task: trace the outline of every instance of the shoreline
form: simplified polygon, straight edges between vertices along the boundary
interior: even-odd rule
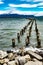
[[[0,65],[19,65],[20,62],[20,65],[28,65],[28,64],[30,65],[31,64],[31,65],[33,65],[33,64],[42,65],[42,61],[43,61],[42,56],[40,54],[37,54],[41,52],[43,56],[43,50],[40,50],[36,48],[32,48],[32,47],[29,48],[29,47],[23,47],[18,49],[18,48],[14,48],[10,50],[7,50],[7,51],[2,51],[2,50],[0,50]],[[32,62],[32,64],[31,63]],[[17,64],[16,63],[17,63]],[[29,63],[30,63],[30,64]],[[38,64],[37,63],[38,63]]]

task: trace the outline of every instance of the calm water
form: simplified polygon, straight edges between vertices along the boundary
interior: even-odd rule
[[[16,39],[16,45],[20,46],[25,45],[25,40],[28,30],[29,26],[26,31],[26,32],[21,38],[21,43],[18,43],[17,40],[17,33],[21,31],[20,30],[30,21],[28,19],[24,19],[12,18],[1,18],[0,21],[0,49],[6,50],[7,49],[11,49],[12,47],[11,48],[12,43],[11,39],[14,38]],[[40,33],[41,44],[43,47],[43,21],[38,21],[37,19],[38,28]],[[36,26],[33,24],[32,33],[30,40],[30,42],[32,46],[36,46],[37,42],[36,40],[35,29],[34,27]]]

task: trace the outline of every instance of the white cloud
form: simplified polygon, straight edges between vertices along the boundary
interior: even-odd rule
[[[0,4],[1,4],[5,3],[1,0],[0,0]]]
[[[35,16],[43,16],[43,11],[39,11],[41,12],[36,12]]]
[[[17,7],[28,8],[34,8],[38,6],[43,6],[43,2],[36,4],[17,4],[19,5],[13,4],[9,4],[9,7],[13,7],[11,8]]]
[[[43,11],[38,11],[40,12],[36,11],[22,11],[14,9],[9,10],[1,11],[0,10],[0,14],[18,14],[22,15],[20,14],[26,15],[30,15],[39,16],[43,16]]]
[[[29,2],[33,0],[21,0],[19,1],[24,1]]]
[[[9,14],[10,10],[6,10],[4,11],[0,10],[0,15],[3,14]]]
[[[31,2],[29,1],[33,2],[31,1],[35,2],[39,2],[39,1],[43,2],[43,0],[19,0],[22,1]]]
[[[40,5],[43,5],[43,2],[40,3],[38,5],[42,6]]]
[[[17,10],[13,10],[12,9],[11,14],[18,14],[22,15],[20,14],[26,15],[30,15],[39,16],[43,16],[43,11],[38,11],[40,12],[36,11],[21,11]]]
[[[43,1],[43,0],[32,0],[35,2]]]
[[[21,4],[17,5],[13,4],[9,4],[10,7],[17,7],[28,8],[37,7],[37,4],[32,4],[34,5],[28,4]]]

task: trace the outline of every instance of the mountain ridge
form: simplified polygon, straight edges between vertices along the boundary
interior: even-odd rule
[[[0,18],[35,18],[41,20],[43,20],[43,16],[38,16],[30,15],[26,15],[14,14],[2,14],[1,16],[0,14]]]

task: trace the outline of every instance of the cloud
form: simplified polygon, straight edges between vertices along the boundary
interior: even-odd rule
[[[41,6],[38,7],[43,9],[43,7]]]
[[[26,8],[30,8],[34,7],[32,8],[37,7],[37,4],[32,4],[34,5],[30,4],[18,4],[20,5],[13,4],[9,4],[10,7],[19,7]]]
[[[43,2],[43,0],[19,0],[21,1],[32,2],[30,1],[35,2]]]
[[[43,5],[43,2],[40,3],[38,5],[42,6],[40,5]]]
[[[14,14],[25,15],[30,15],[39,16],[43,16],[43,11],[38,11],[40,12],[36,11],[22,11],[15,9],[9,9],[11,10],[0,11],[0,14]]]
[[[0,15],[5,14],[9,14],[10,10],[0,10]]]
[[[33,0],[21,0],[19,1],[24,1],[29,2]]]
[[[41,12],[35,12],[37,13],[33,16],[43,16],[43,11],[39,11]]]
[[[43,11],[38,11],[40,12],[36,11],[22,11],[13,9],[12,11],[11,9],[11,14],[15,14],[26,15],[30,15],[39,16],[43,16]]]
[[[34,2],[38,2],[41,1],[39,2],[43,1],[43,0],[33,0]]]
[[[5,3],[1,0],[0,0],[0,4],[1,4]]]
[[[9,4],[9,7],[15,8],[19,7],[26,8],[34,8],[38,7],[39,8],[43,7],[43,2],[36,4],[17,4],[19,5],[13,4]]]

